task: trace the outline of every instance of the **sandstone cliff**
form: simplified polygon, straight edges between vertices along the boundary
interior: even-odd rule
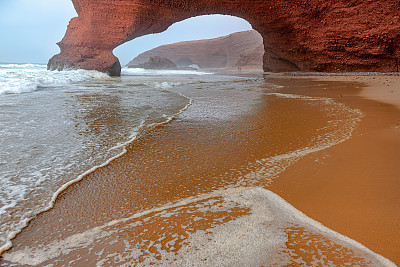
[[[262,69],[262,62],[264,51],[263,40],[260,34],[253,30],[235,33],[222,37],[213,39],[182,42],[161,46],[145,52],[141,54],[128,63],[128,66],[139,65],[149,60],[149,58],[156,56],[170,59],[179,67],[187,67],[193,64],[197,65],[201,68],[235,68],[239,67],[251,69]]]
[[[265,71],[372,71],[395,71],[400,57],[400,1],[396,0],[270,0],[194,0],[72,0],[78,15],[70,21],[65,37],[58,44],[62,52],[49,60],[48,69],[60,69],[67,67],[99,70],[115,75],[120,75],[120,63],[112,53],[113,49],[127,41],[146,34],[162,32],[174,23],[194,16],[210,14],[221,14],[237,16],[245,19],[263,36],[264,48],[263,67]]]

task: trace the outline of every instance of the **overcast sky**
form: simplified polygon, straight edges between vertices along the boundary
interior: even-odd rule
[[[72,4],[71,0],[0,0],[0,62],[15,63],[47,63],[50,57],[59,52],[59,49],[56,43],[61,40],[65,33],[69,21],[72,17],[77,16]],[[233,32],[247,30],[251,29],[251,25],[246,21],[235,17],[218,15],[196,17],[173,24],[168,30],[162,33],[144,36],[124,44],[114,50],[114,54],[119,58],[122,64],[126,64],[132,59],[140,53],[160,45],[182,41],[213,38],[229,34]]]

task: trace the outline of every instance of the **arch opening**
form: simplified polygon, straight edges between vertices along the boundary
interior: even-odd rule
[[[119,58],[122,65],[126,65],[132,67],[142,65],[150,60],[151,57],[158,57],[167,59],[175,63],[178,68],[189,68],[212,69],[226,68],[231,69],[242,68],[262,70],[264,49],[262,36],[254,30],[249,22],[241,18],[227,15],[205,15],[192,17],[172,24],[169,28],[162,33],[146,35],[125,43],[114,49],[114,54]]]
[[[75,67],[87,69],[95,69],[119,76],[121,72],[121,65],[118,59],[112,52],[115,48],[131,40],[150,34],[161,33],[174,24],[193,17],[214,14],[221,14],[246,19],[264,39],[263,69],[274,72],[301,69],[288,55],[288,50],[283,49],[289,44],[280,45],[288,40],[282,38],[282,26],[270,27],[274,20],[260,19],[260,15],[273,18],[279,6],[272,3],[256,2],[244,8],[240,0],[226,2],[212,1],[200,1],[193,3],[164,0],[158,3],[146,0],[125,0],[117,5],[110,4],[111,12],[104,12],[104,3],[86,2],[85,6],[80,4],[87,0],[73,0],[79,16],[71,20],[65,37],[59,44],[61,53],[49,60],[48,69],[61,69],[65,67]],[[225,65],[229,65],[228,56]],[[283,28],[291,28],[283,24]],[[242,60],[246,62],[245,58],[242,54]],[[270,44],[272,39],[272,46],[265,47]],[[264,40],[268,38],[268,43]]]

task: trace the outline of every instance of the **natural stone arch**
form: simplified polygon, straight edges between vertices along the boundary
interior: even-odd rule
[[[272,72],[294,71],[395,71],[400,53],[400,4],[398,0],[365,1],[361,0],[244,0],[198,0],[194,1],[182,0],[71,0],[79,16],[71,20],[63,40],[58,44],[62,52],[49,60],[48,69],[62,69],[66,67],[92,69],[107,72],[112,75],[119,75],[121,67],[119,62],[112,52],[114,48],[137,37],[148,34],[162,32],[174,23],[197,15],[219,14],[236,16],[246,20],[263,36],[265,52],[263,62],[263,70]]]

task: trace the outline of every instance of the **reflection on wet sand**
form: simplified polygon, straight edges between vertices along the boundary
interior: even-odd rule
[[[374,262],[382,265],[383,260],[360,245],[315,225],[313,221],[297,214],[294,208],[287,208],[281,199],[265,189],[285,170],[306,155],[324,149],[348,139],[362,116],[360,112],[328,99],[277,93],[276,87],[258,88],[259,84],[248,82],[248,84],[229,84],[225,87],[240,86],[241,90],[215,90],[214,86],[200,90],[181,89],[181,93],[193,99],[193,105],[179,117],[168,124],[149,129],[127,147],[127,153],[93,172],[60,194],[53,209],[38,215],[14,241],[14,247],[4,255],[5,263],[12,261],[27,264],[21,259],[30,254],[39,263],[61,265],[66,262],[81,263],[101,263],[105,265],[164,263],[172,264],[189,263],[203,265],[218,263],[227,264],[232,261],[250,265],[273,264],[285,265],[298,263],[315,264],[337,263],[360,264]],[[118,115],[118,109],[112,106],[94,107],[83,116],[88,126],[86,134],[96,134],[98,114],[109,110],[110,120],[103,120],[104,125],[123,123],[123,121],[113,121],[113,112]],[[210,109],[227,110],[237,116],[206,116]],[[248,113],[240,112],[243,99],[247,99],[252,107]],[[310,81],[303,86],[313,87],[317,84]],[[110,103],[118,103],[118,99],[110,99]],[[303,250],[303,242],[307,243],[307,249]],[[91,97],[78,100],[83,103]],[[335,258],[339,252],[341,258]],[[233,251],[239,256],[231,255]]]

